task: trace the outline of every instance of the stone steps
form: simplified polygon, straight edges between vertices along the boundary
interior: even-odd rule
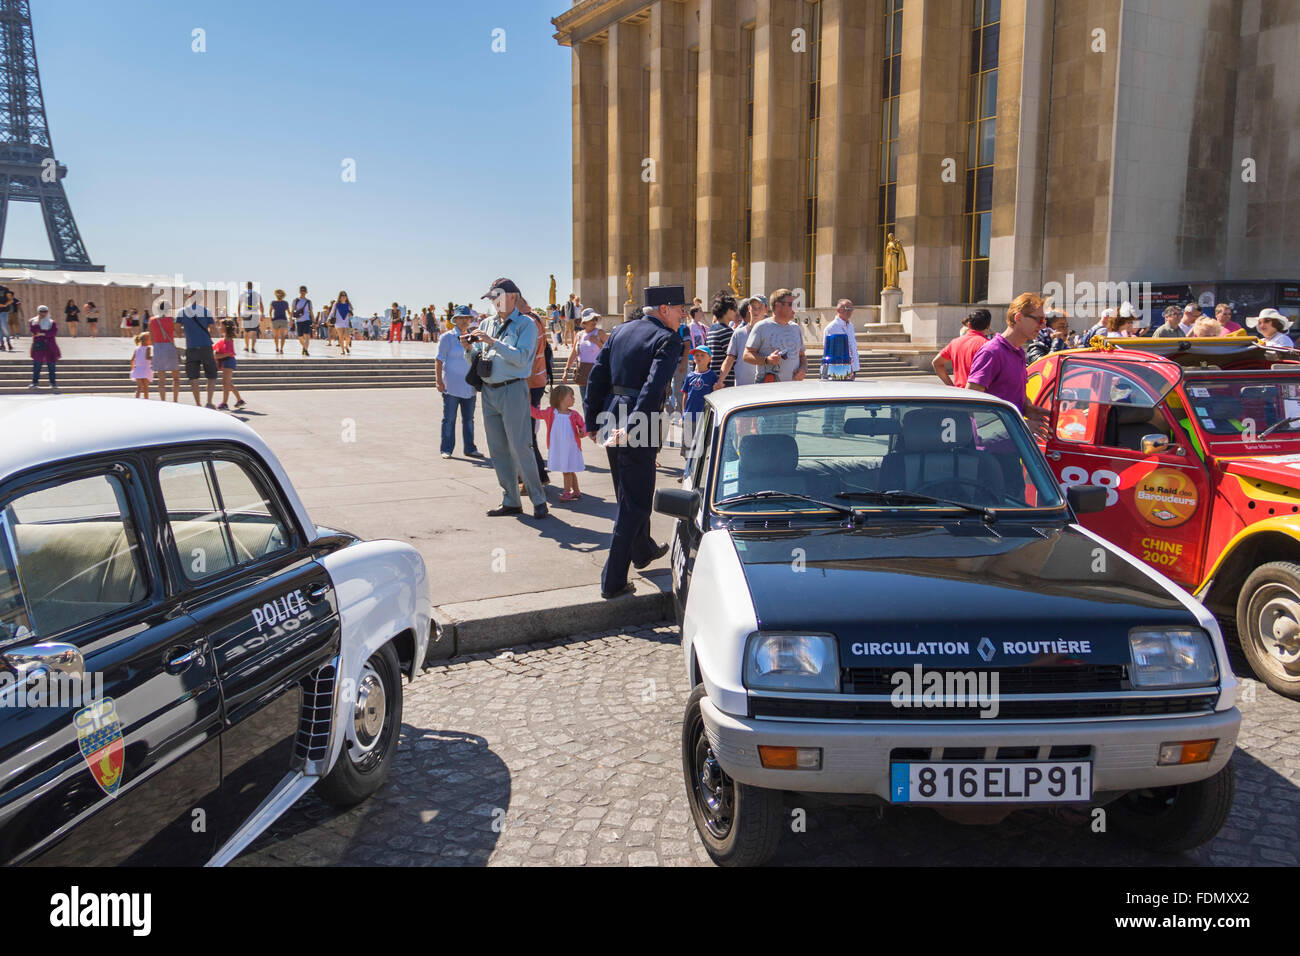
[[[241,391],[382,388],[435,388],[434,361],[423,359],[343,357],[330,354],[319,358],[242,358],[234,380]],[[125,359],[64,359],[57,364],[60,391],[71,394],[132,394],[136,386],[127,376],[128,364]],[[887,378],[929,375],[897,355],[878,350],[860,352],[861,378]],[[30,366],[28,360],[6,360],[0,363],[0,394],[23,394],[29,392]],[[552,366],[557,383],[561,381],[566,358],[557,355]],[[807,352],[810,369],[815,373],[820,364],[821,349]],[[42,382],[48,389],[48,374],[42,370]],[[182,369],[182,390],[189,390]]]

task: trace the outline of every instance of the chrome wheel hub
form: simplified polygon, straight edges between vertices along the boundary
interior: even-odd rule
[[[387,702],[382,680],[372,666],[367,663],[358,682],[355,706],[349,734],[349,739],[353,746],[353,757],[360,757],[372,751],[379,741],[383,728],[387,711]]]

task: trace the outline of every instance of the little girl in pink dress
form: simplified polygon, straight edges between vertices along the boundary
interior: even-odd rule
[[[145,331],[134,336],[135,346],[130,374],[136,385],[135,397],[148,399],[150,383],[153,376],[151,361],[152,355],[150,334]]]
[[[564,502],[573,501],[581,497],[578,485],[577,474],[586,469],[580,444],[586,427],[581,417],[571,411],[575,401],[573,389],[564,385],[555,385],[551,391],[549,408],[541,409],[530,407],[531,417],[547,422],[548,471],[563,473],[564,490],[559,499]]]

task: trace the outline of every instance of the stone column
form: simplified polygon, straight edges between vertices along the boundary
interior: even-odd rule
[[[1052,17],[1049,0],[1020,0],[1002,5],[999,34],[998,91],[990,246],[989,303],[1007,303],[1023,291],[1040,291],[1046,278],[1042,271],[1043,235],[1043,205],[1045,201],[1049,81]]]
[[[648,184],[642,180],[643,162],[648,153],[642,84],[641,28],[635,24],[617,22],[609,25],[605,64],[608,109],[607,132],[607,170],[608,192],[607,268],[608,312],[617,314],[626,300],[625,273],[630,264],[634,275],[634,304],[640,304],[640,290],[646,284],[647,264]]]
[[[647,285],[693,285],[688,276],[685,229],[693,227],[693,216],[688,208],[693,159],[684,155],[690,138],[684,125],[690,115],[685,106],[687,79],[684,5],[674,2],[659,2],[650,9],[650,78],[649,157],[653,162],[654,177],[648,185],[649,201],[648,225],[649,239]]]
[[[879,12],[856,0],[823,0],[821,106],[818,171],[819,193],[816,290],[809,290],[814,308],[829,308],[845,296],[860,305],[872,305],[876,290],[870,289],[871,265],[870,244],[875,233],[874,219],[868,216],[875,207],[875,183],[870,144],[878,141],[880,111],[878,90],[874,105],[869,98],[869,67],[878,67],[880,56],[870,56],[873,45],[868,42],[869,23],[879,31]]]
[[[903,13],[898,174],[896,198],[896,236],[904,245],[910,269],[900,277],[904,308],[915,303],[957,303],[961,296],[961,238],[967,127],[965,112],[970,40],[970,4],[964,0],[906,0]],[[944,159],[952,159],[955,165],[954,182],[944,182]]]
[[[803,250],[805,223],[805,180],[802,165],[806,153],[809,63],[813,48],[812,37],[806,37],[806,52],[794,52],[792,32],[797,28],[807,28],[806,4],[781,0],[755,0],[756,9],[752,232],[749,290],[766,294],[778,287],[800,288],[804,280]]]
[[[696,290],[706,300],[730,282],[731,253],[741,253],[744,239],[743,165],[745,158],[744,97],[744,65],[741,61],[741,36],[737,0],[700,0],[699,102],[697,135]]]
[[[573,46],[573,276],[574,288],[556,290],[561,301],[567,301],[568,291],[577,292],[584,306],[608,314],[609,308],[606,276],[607,260],[606,239],[608,223],[606,197],[608,182],[607,172],[606,111],[604,87],[604,45],[584,41]]]

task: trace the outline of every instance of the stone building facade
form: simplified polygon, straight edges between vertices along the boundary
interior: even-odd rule
[[[904,245],[910,269],[901,276],[905,323],[914,335],[941,334],[973,303],[1005,304],[1018,292],[1051,284],[1281,279],[1295,271],[1300,245],[1300,0],[580,0],[554,20],[556,41],[572,48],[574,284],[585,303],[610,314],[621,310],[630,265],[637,299],[646,284],[681,283],[704,299],[730,281],[732,253],[739,259],[741,292],[799,288],[805,308],[830,309],[838,298],[878,302],[883,236],[892,230]]]

